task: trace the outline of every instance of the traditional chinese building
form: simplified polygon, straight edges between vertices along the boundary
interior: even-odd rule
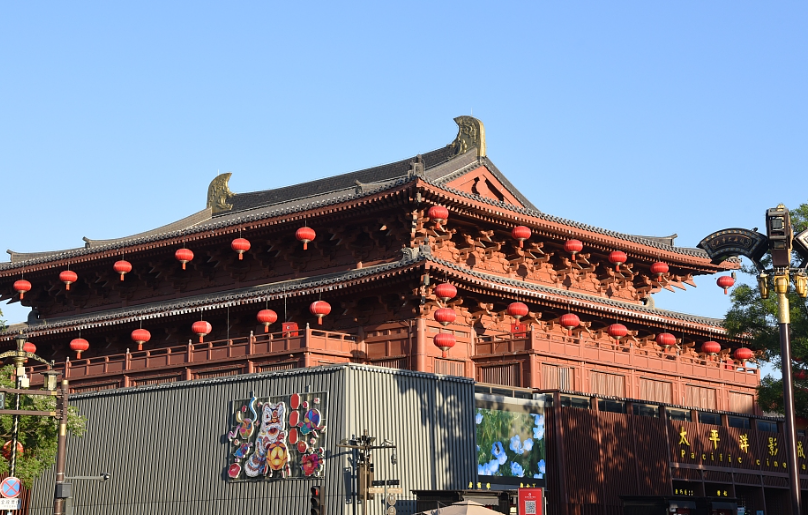
[[[72,391],[94,397],[98,391],[311,368],[326,365],[354,364],[467,378],[487,387],[534,392],[555,392],[548,413],[548,484],[552,513],[613,513],[620,505],[619,495],[672,495],[684,491],[705,496],[715,483],[733,498],[750,489],[763,502],[767,487],[778,496],[778,482],[764,483],[765,468],[740,475],[722,452],[720,460],[699,459],[715,429],[722,445],[740,444],[740,429],[759,452],[757,420],[777,434],[777,424],[762,416],[753,399],[760,378],[753,351],[725,335],[720,320],[656,309],[651,296],[662,289],[686,288],[696,275],[716,274],[737,268],[737,262],[712,263],[703,250],[675,246],[674,238],[624,234],[547,215],[525,198],[487,156],[483,123],[466,116],[457,118],[459,133],[451,145],[394,163],[288,187],[245,193],[230,192],[227,173],[212,180],[204,210],[155,230],[115,240],[85,239],[81,248],[37,253],[10,252],[11,262],[0,264],[0,300],[18,300],[33,309],[27,324],[6,330],[5,347],[13,346],[12,333],[21,330],[70,382]],[[644,490],[645,471],[618,489],[605,488],[610,474],[604,469],[584,481],[588,464],[576,464],[578,442],[597,437],[596,455],[605,464],[620,453],[618,441],[630,446],[632,433],[646,439],[648,429],[667,436],[648,448],[663,451],[666,473]],[[626,454],[620,473],[645,470],[644,452]],[[688,433],[688,447],[675,444],[674,428]],[[42,367],[31,367],[33,383],[41,380]],[[732,283],[726,274],[719,284]]]

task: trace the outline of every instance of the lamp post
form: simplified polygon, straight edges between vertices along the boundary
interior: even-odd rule
[[[20,411],[21,395],[56,395],[56,372],[51,370],[44,373],[46,392],[29,392],[25,391],[29,386],[30,381],[25,372],[24,364],[27,359],[34,359],[52,367],[54,362],[49,362],[33,353],[24,350],[26,339],[21,330],[16,339],[16,349],[0,354],[0,361],[11,357],[15,366],[15,388],[11,390],[3,390],[3,393],[15,393],[15,405],[13,410],[4,410],[5,406],[0,406],[0,414],[9,414],[13,415],[12,435],[10,465],[10,476],[15,477],[17,460],[17,448],[19,437],[19,416],[25,414],[44,416],[56,416],[56,411],[51,412],[35,411]],[[13,511],[9,510],[6,515],[11,515]],[[66,420],[66,409],[64,416]]]
[[[359,463],[359,493],[362,497],[363,503],[363,513],[368,514],[368,509],[367,505],[368,497],[368,489],[372,486],[374,474],[371,451],[375,449],[394,449],[394,453],[390,463],[397,465],[397,457],[395,453],[396,445],[392,442],[386,439],[379,445],[374,445],[376,438],[368,435],[368,431],[366,428],[361,436],[357,439],[343,439],[339,442],[338,447],[351,449],[358,451]],[[385,502],[387,495],[387,488],[388,482],[384,481],[384,490]],[[355,498],[356,492],[352,492],[352,499]],[[356,469],[356,463],[354,463],[354,469]]]
[[[805,271],[808,264],[808,228],[794,237],[788,210],[782,204],[766,211],[766,223],[767,235],[760,234],[755,230],[732,228],[715,232],[703,239],[697,246],[705,250],[714,263],[720,263],[729,257],[742,256],[749,258],[758,270],[758,288],[763,299],[768,298],[771,285],[777,295],[779,336],[785,415],[786,456],[793,515],[800,515],[801,496],[797,455],[796,432],[794,416],[794,400],[790,338],[790,324],[788,290],[792,280],[796,291],[802,299],[808,297],[808,276]],[[792,267],[792,251],[796,251],[803,261],[798,267]],[[768,251],[772,267],[766,270],[761,261]]]

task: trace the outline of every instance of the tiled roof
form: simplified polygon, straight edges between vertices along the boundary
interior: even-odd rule
[[[395,274],[400,274],[429,262],[461,275],[478,279],[490,290],[518,294],[524,297],[557,301],[561,299],[571,306],[580,305],[596,310],[640,317],[647,320],[663,323],[675,320],[686,323],[711,326],[720,333],[722,320],[680,313],[551,287],[471,270],[465,267],[431,256],[428,246],[420,249],[404,249],[402,259],[393,262],[319,276],[286,281],[240,289],[183,298],[84,315],[44,320],[37,324],[27,326],[25,333],[68,331],[78,327],[85,328],[114,325],[128,322],[224,308],[230,306],[274,300],[286,296],[292,297],[329,291]],[[17,324],[13,332],[9,329],[1,333],[5,335],[16,334],[22,326]]]

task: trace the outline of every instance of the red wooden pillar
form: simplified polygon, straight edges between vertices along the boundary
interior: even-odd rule
[[[427,350],[426,322],[424,318],[418,318],[416,322],[416,364],[415,362],[416,371],[425,372],[426,370],[426,348]]]

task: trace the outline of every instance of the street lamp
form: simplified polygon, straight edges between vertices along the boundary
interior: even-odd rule
[[[347,439],[343,439],[339,442],[338,447],[351,449],[358,452],[359,472],[359,493],[362,497],[363,501],[363,512],[368,513],[367,502],[369,498],[369,488],[373,487],[374,470],[372,459],[371,451],[375,449],[393,449],[393,454],[391,457],[391,464],[397,465],[396,445],[392,442],[386,439],[380,445],[374,445],[376,438],[368,435],[368,430],[365,429],[363,435],[358,438]],[[383,481],[385,501],[387,501],[387,485],[398,484],[398,481]],[[352,491],[352,498],[355,498],[355,492]],[[356,469],[356,463],[354,463],[354,469]]]
[[[766,236],[754,230],[735,228],[726,229],[710,234],[697,245],[706,251],[713,263],[720,263],[729,257],[744,256],[750,259],[758,271],[758,286],[762,299],[768,298],[772,288],[777,295],[779,330],[784,401],[787,463],[793,515],[800,515],[801,494],[797,459],[796,430],[794,422],[794,399],[791,363],[790,328],[790,307],[787,295],[790,283],[793,279],[796,293],[803,298],[808,297],[808,276],[805,271],[808,266],[808,228],[794,237],[788,209],[782,204],[766,211]],[[768,250],[771,259],[772,269],[764,269],[761,260]],[[803,259],[798,267],[791,267],[792,249]]]

